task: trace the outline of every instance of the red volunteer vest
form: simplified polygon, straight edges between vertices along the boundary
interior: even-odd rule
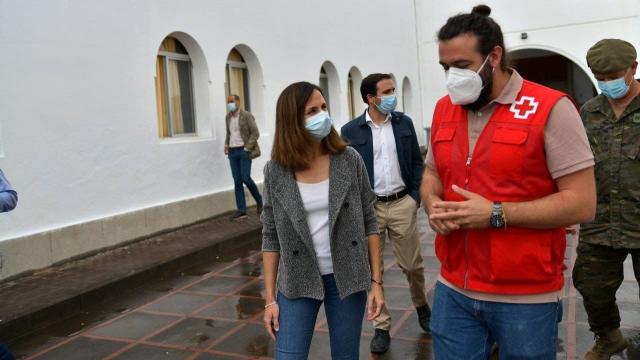
[[[447,95],[440,99],[436,107],[433,120],[431,142],[437,170],[443,185],[443,198],[447,201],[465,200],[450,189],[453,184],[463,187],[492,201],[513,202],[531,201],[558,191],[547,167],[544,143],[544,128],[552,107],[565,94],[525,80],[515,102],[509,105],[499,104],[477,141],[473,153],[469,155],[467,112],[462,106],[453,105]],[[556,291],[563,287],[564,254],[566,249],[565,228],[541,230],[509,226],[505,229],[457,230],[446,236],[437,235],[435,249],[441,264],[441,276],[458,287],[474,291],[501,294],[535,294]]]

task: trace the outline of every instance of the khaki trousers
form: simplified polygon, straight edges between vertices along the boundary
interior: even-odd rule
[[[401,199],[387,202],[376,202],[375,206],[382,244],[380,251],[380,258],[382,263],[386,236],[390,240],[397,263],[405,275],[409,284],[412,301],[416,308],[427,304],[425,285],[424,267],[416,221],[417,203],[411,196],[407,195]],[[391,316],[385,305],[381,313],[373,322],[375,329],[391,330]],[[384,264],[381,267],[384,272]]]

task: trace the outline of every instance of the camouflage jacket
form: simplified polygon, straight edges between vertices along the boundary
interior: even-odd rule
[[[587,243],[621,248],[640,249],[640,96],[635,97],[618,120],[604,95],[599,95],[585,103],[580,112],[595,159],[595,171],[597,191],[597,211],[595,220],[591,223],[581,225],[580,240]]]

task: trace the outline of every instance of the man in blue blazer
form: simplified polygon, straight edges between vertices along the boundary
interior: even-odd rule
[[[360,88],[362,99],[369,106],[365,112],[342,127],[341,134],[353,148],[359,152],[365,163],[371,185],[378,198],[375,207],[382,239],[387,235],[393,247],[393,251],[398,264],[409,282],[412,301],[417,310],[420,325],[425,332],[429,332],[429,325],[431,313],[426,297],[424,268],[416,222],[416,216],[420,200],[419,190],[423,168],[423,162],[412,120],[403,113],[394,111],[397,104],[397,99],[395,85],[390,75],[377,73],[368,76],[363,80]],[[390,314],[385,307],[379,317],[374,320],[375,334],[371,342],[371,351],[375,353],[384,353],[389,349],[391,320]]]

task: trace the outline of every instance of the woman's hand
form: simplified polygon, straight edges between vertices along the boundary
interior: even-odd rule
[[[381,312],[384,305],[384,296],[382,286],[379,284],[374,282],[370,291],[368,295],[368,313],[367,320],[371,321],[379,316]]]
[[[279,329],[279,305],[276,303],[266,307],[264,313],[263,322],[264,320],[264,325],[267,331],[274,341],[276,340],[275,334]]]

